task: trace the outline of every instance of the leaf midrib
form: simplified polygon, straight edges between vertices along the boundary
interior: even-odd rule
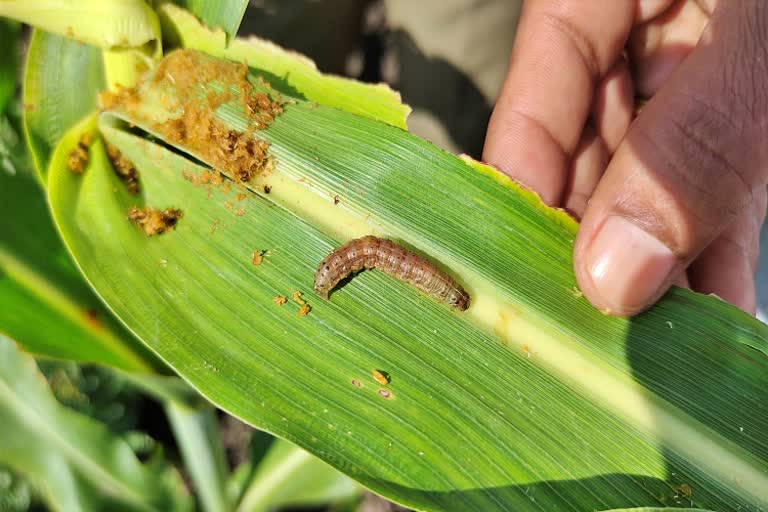
[[[767,479],[754,464],[754,456],[691,417],[686,422],[669,402],[631,379],[627,374],[612,366],[584,348],[570,349],[574,342],[534,311],[518,303],[519,309],[496,305],[506,303],[511,299],[489,291],[495,288],[486,276],[450,257],[441,262],[447,265],[470,286],[475,306],[461,314],[469,316],[484,332],[499,335],[491,319],[502,312],[512,319],[504,338],[520,347],[534,339],[540,353],[542,344],[548,343],[547,358],[536,357],[537,364],[597,401],[608,410],[615,411],[631,424],[641,424],[643,430],[656,436],[684,454],[691,460],[697,460],[711,472],[722,478],[732,478],[734,466],[740,468],[741,482],[751,483],[750,493],[759,500],[767,500],[759,492],[768,487]],[[247,183],[246,187],[253,193],[311,224],[322,232],[334,234],[341,232],[350,238],[368,233],[393,237],[405,235],[401,229],[371,215],[364,221],[355,209],[339,208],[325,194],[310,183],[298,181],[299,172],[294,175],[277,168],[270,177],[260,181]],[[280,188],[290,185],[288,193],[276,194],[275,189],[268,195],[262,194],[259,187],[270,179],[283,181]],[[190,154],[187,148],[177,146],[181,151]],[[116,116],[125,118],[123,113],[117,112]],[[290,200],[294,193],[299,200]],[[709,449],[701,450],[702,443]],[[658,422],[663,422],[664,428],[659,427]],[[154,131],[145,125],[147,132]],[[595,375],[604,375],[600,380]],[[283,170],[287,161],[283,159]],[[487,304],[483,308],[476,304]],[[670,437],[669,432],[677,433]]]

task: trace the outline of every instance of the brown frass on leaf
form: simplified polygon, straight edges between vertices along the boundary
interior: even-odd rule
[[[184,147],[215,169],[221,170],[237,182],[248,182],[255,176],[268,174],[274,165],[268,150],[269,143],[256,137],[255,132],[265,128],[283,112],[283,102],[278,93],[261,80],[258,85],[270,93],[257,90],[248,78],[248,69],[246,65],[215,58],[193,50],[177,50],[165,57],[158,66],[149,82],[139,85],[137,89],[122,91],[115,95],[105,96],[101,103],[107,108],[122,109],[153,124],[153,128],[165,141]],[[248,125],[241,131],[230,128],[217,115],[217,109],[225,104],[237,105],[247,114]],[[144,97],[150,94],[174,117],[160,122],[147,118],[148,114],[139,108]]]
[[[100,92],[98,96],[98,103],[101,110],[109,110],[119,105],[127,109],[135,109],[139,101],[139,96],[138,91],[134,88],[127,88],[118,84],[116,92],[106,91]]]
[[[273,101],[268,94],[261,92],[254,92],[253,87],[247,80],[247,66],[240,82],[241,86],[241,101],[246,110],[246,112],[254,122],[255,128],[260,129],[267,126],[279,115],[283,113],[283,101]],[[257,77],[261,85],[271,90],[271,86],[261,77]]]
[[[126,158],[122,154],[116,147],[108,143],[105,144],[107,154],[112,164],[113,170],[125,185],[131,195],[135,195],[140,191],[140,186],[138,172],[131,162]]]
[[[75,174],[82,174],[85,170],[87,166],[89,157],[89,147],[93,141],[93,135],[89,132],[82,135],[76,146],[69,154],[67,162],[67,166],[68,170]]]
[[[272,157],[268,152],[269,143],[255,138],[250,134],[228,129],[209,111],[204,108],[185,108],[182,117],[159,124],[155,127],[162,135],[165,140],[188,148],[201,156],[204,161],[216,169],[220,169],[236,181],[248,182],[253,176],[267,174],[273,167]]]
[[[305,305],[306,301],[302,298],[302,292],[297,290],[292,294],[292,298],[297,304],[301,305]]]
[[[148,237],[158,234],[164,233],[173,229],[183,215],[182,211],[178,209],[170,208],[163,210],[159,210],[149,207],[143,208],[133,207],[129,210],[128,217],[129,220],[141,228]]]
[[[197,174],[186,171],[183,173],[183,177],[187,180],[196,185],[208,185],[208,184],[216,186],[222,185],[224,179],[219,172],[205,170]]]

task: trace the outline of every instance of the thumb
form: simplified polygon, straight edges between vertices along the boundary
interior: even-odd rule
[[[768,161],[768,91],[761,85],[768,74],[768,43],[762,35],[768,30],[768,2],[722,2],[698,45],[644,109],[615,153],[586,210],[575,245],[574,266],[580,288],[593,305],[609,314],[632,315],[652,304],[715,237],[731,224],[752,201],[756,191],[765,186]]]

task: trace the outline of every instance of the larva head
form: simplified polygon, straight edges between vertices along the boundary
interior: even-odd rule
[[[463,289],[459,288],[453,288],[446,299],[446,302],[450,305],[457,308],[462,311],[466,310],[469,305],[469,296]]]
[[[317,270],[314,279],[314,290],[320,295],[327,300],[328,298],[328,293],[335,283],[332,283],[330,277],[330,267],[327,260],[323,260]]]

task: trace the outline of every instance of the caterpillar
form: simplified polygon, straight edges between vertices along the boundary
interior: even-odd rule
[[[466,291],[450,276],[436,267],[433,263],[389,240],[369,235],[351,241],[331,252],[320,264],[315,274],[314,288],[317,293],[327,300],[330,291],[342,280],[351,274],[367,269],[377,268],[385,273],[410,284],[439,300],[463,311],[469,307],[469,297]]]

